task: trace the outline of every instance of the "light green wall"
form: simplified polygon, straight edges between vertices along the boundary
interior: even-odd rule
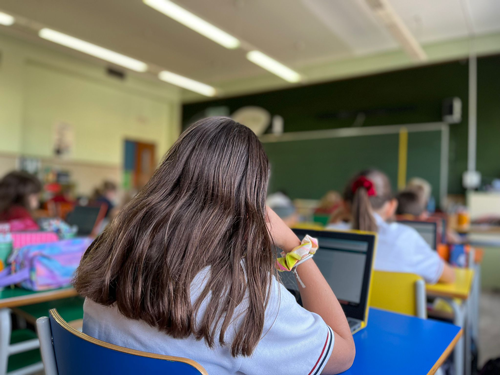
[[[0,74],[0,150],[8,152],[19,152],[21,147],[22,121],[23,109],[23,69],[24,63],[19,45],[7,43],[2,40],[0,46],[1,59]]]
[[[500,275],[498,271],[498,266],[500,263],[500,248],[494,247],[487,247],[482,249],[484,250],[483,260],[481,264],[481,287],[484,289],[489,289],[500,290]]]
[[[71,159],[80,162],[101,163],[111,165],[121,165],[124,138],[156,143],[158,161],[179,134],[180,90],[160,82],[150,81],[130,73],[124,82],[106,75],[104,66],[85,61],[56,51],[46,47],[42,47],[4,35],[0,35],[1,65],[0,71],[0,152],[46,157],[52,157],[53,127],[60,122],[71,124],[74,130],[75,144]]]
[[[49,157],[52,153],[53,129],[55,122],[66,122],[75,128],[75,145],[73,155],[74,159],[97,162],[102,161],[119,164],[122,160],[123,142],[125,138],[148,141],[157,143],[158,152],[162,153],[168,148],[169,138],[167,127],[171,109],[169,105],[159,100],[112,88],[99,82],[68,74],[42,66],[29,63],[25,71],[26,78],[24,103],[25,113],[23,125],[22,150],[27,153]]]

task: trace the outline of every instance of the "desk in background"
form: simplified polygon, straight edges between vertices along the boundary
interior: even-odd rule
[[[484,248],[484,260],[482,268],[481,288],[493,289],[500,288],[500,276],[497,265],[500,261],[500,226],[492,225],[473,224],[461,232],[467,234],[468,240],[472,246]],[[473,222],[479,219],[492,216],[497,218],[500,211],[500,192],[475,192],[472,191],[467,193],[467,204],[471,220]]]
[[[0,292],[0,309],[24,306],[37,303],[71,297],[78,295],[75,289],[71,287],[37,292],[31,291],[17,287],[13,288],[6,288]]]
[[[343,373],[347,375],[387,375],[394,374],[417,375],[434,374],[454,348],[462,334],[462,330],[457,326],[447,323],[408,316],[370,308],[368,323],[367,327],[358,332],[354,336],[357,354],[353,365],[349,370]]]
[[[39,339],[34,339],[13,345],[9,345],[11,333],[11,321],[10,308],[24,306],[42,302],[56,300],[76,296],[77,294],[76,290],[71,287],[53,290],[35,292],[16,287],[17,288],[6,288],[0,292],[0,375],[4,375],[7,370],[7,363],[9,355],[39,347]],[[41,363],[30,366],[33,371],[40,371],[44,368]]]
[[[470,300],[473,285],[474,275],[473,269],[465,269],[457,268],[455,271],[456,278],[454,284],[449,284],[439,283],[426,286],[426,292],[429,297],[439,297],[444,299],[449,303],[453,310],[453,323],[457,326],[463,328],[465,332],[465,339],[461,339],[458,343],[454,354],[455,372],[457,375],[470,374],[471,367],[470,364],[470,329],[466,328],[467,316],[472,316]],[[460,303],[455,300],[459,299]]]
[[[452,284],[439,283],[430,285],[431,284],[426,285],[426,291],[429,296],[438,296],[448,298],[458,298],[464,300],[468,298],[471,290],[472,283],[474,276],[474,271],[470,269],[460,268],[455,269],[456,278],[455,282]]]
[[[498,264],[500,264],[500,227],[492,228],[485,230],[481,230],[473,228],[468,232],[467,236],[468,240],[472,246],[481,247],[483,251],[483,259],[481,269],[481,287],[484,289],[500,289],[500,274],[498,271]]]

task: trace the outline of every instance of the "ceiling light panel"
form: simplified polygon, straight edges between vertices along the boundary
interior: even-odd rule
[[[15,21],[14,17],[8,14],[1,12],[0,13],[0,25],[8,26],[12,25]]]
[[[159,79],[172,84],[186,89],[200,94],[206,96],[210,97],[214,97],[217,93],[215,88],[211,86],[205,84],[188,78],[168,71],[163,71],[158,74]]]
[[[240,41],[236,38],[183,8],[176,4],[168,0],[144,0],[145,4],[173,19],[191,29],[219,44],[229,49],[237,49],[240,45]]]
[[[259,51],[250,51],[247,55],[247,59],[272,73],[289,82],[294,83],[300,82],[301,78],[300,74],[296,72],[270,57]]]
[[[79,51],[123,67],[139,72],[143,72],[147,71],[148,67],[146,63],[140,61],[118,53],[82,40],[73,37],[48,28],[44,28],[39,31],[39,36],[42,38],[53,42]]]

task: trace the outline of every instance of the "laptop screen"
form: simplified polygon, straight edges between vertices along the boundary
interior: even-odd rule
[[[98,219],[101,210],[101,206],[76,206],[74,210],[68,214],[67,219],[68,224],[77,226],[78,230],[77,234],[80,236],[87,236],[91,234]]]
[[[365,315],[374,253],[375,239],[375,234],[363,234],[351,232],[321,231],[304,230],[294,229],[294,231],[301,239],[307,234],[317,238],[319,242],[319,248],[314,257],[315,262],[337,297],[347,316],[363,320]],[[282,278],[287,288],[296,290],[299,288],[293,274]]]
[[[359,305],[361,298],[364,271],[366,262],[366,256],[368,248],[368,243],[361,241],[352,241],[329,238],[319,238],[320,247],[317,252],[314,258],[323,275],[342,304],[351,304],[355,306]]]
[[[409,221],[398,221],[403,224],[411,227],[415,229],[424,239],[427,243],[433,250],[437,250],[437,236],[438,232],[437,223],[435,222],[410,221]]]

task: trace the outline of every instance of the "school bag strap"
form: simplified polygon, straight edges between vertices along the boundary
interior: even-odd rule
[[[18,284],[25,281],[29,279],[30,275],[30,270],[28,266],[19,271],[12,274],[12,269],[9,267],[0,272],[0,288],[15,284]]]

